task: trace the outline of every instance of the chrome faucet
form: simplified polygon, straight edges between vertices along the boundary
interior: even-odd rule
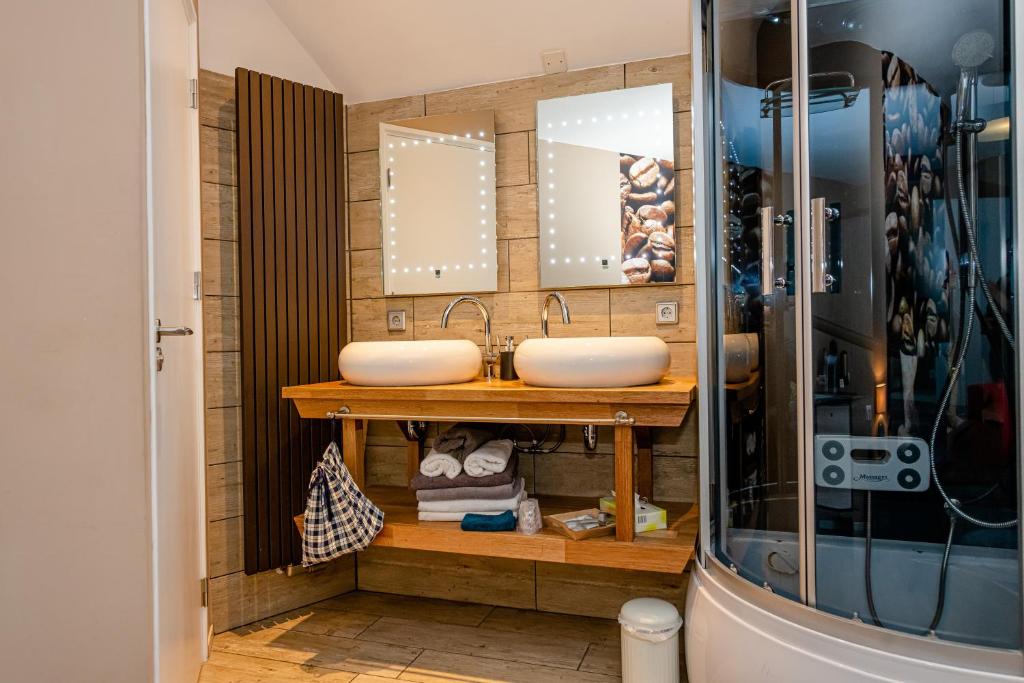
[[[546,338],[549,336],[548,329],[548,308],[551,301],[556,300],[559,304],[561,308],[561,316],[564,324],[570,324],[571,320],[567,303],[563,296],[557,292],[552,292],[547,295],[542,309],[541,320],[542,337]]]
[[[479,298],[467,295],[462,295],[452,300],[444,309],[441,320],[441,325],[443,329],[448,327],[448,322],[451,311],[460,304],[466,302],[474,304],[481,313],[484,323],[485,345],[485,352],[483,361],[486,378],[490,381],[493,372],[492,365],[497,359],[498,355],[494,353],[492,345],[491,318],[489,311]]]

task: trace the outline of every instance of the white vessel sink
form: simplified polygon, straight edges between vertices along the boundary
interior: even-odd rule
[[[411,341],[352,342],[345,346],[339,354],[339,369],[343,378],[351,384],[369,386],[416,386],[463,383],[472,380],[480,373],[482,358],[479,348],[470,340],[424,340]]]
[[[538,386],[574,388],[623,387],[658,383],[667,373],[670,366],[670,354],[667,344],[658,337],[582,337],[578,338],[546,338],[525,340],[515,352],[514,363],[517,374],[526,383]]]

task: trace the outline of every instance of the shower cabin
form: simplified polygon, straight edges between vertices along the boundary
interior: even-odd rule
[[[1024,10],[1008,0],[695,0],[693,28],[697,280],[700,323],[701,545],[688,596],[686,647],[690,681],[1022,680],[1020,383],[1018,230],[1020,198],[1020,39]]]

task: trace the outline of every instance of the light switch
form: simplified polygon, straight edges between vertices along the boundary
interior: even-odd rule
[[[387,310],[387,328],[389,332],[404,331],[406,330],[406,314],[405,310]]]
[[[678,324],[678,302],[660,302],[656,304],[656,324]]]

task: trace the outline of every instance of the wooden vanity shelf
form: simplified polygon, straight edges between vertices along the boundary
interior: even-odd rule
[[[668,511],[668,529],[635,535],[632,525],[617,524],[616,535],[575,541],[547,528],[532,537],[512,532],[463,532],[457,522],[422,522],[417,519],[415,492],[399,487],[365,487],[365,424],[367,420],[560,424],[596,424],[615,428],[615,491],[635,491],[639,481],[641,493],[651,496],[650,427],[679,427],[695,395],[695,383],[688,379],[669,377],[654,385],[624,388],[566,389],[534,387],[520,381],[478,380],[462,384],[413,387],[359,387],[340,381],[283,388],[282,397],[293,400],[303,419],[342,419],[342,450],[345,462],[359,486],[385,513],[385,527],[373,543],[379,546],[672,573],[681,573],[692,555],[698,527],[697,505],[661,503]],[[536,496],[544,515],[592,507],[594,499]],[[409,475],[414,474],[419,462],[420,442],[409,441]],[[619,518],[630,519],[633,515],[633,499],[620,500]],[[301,532],[302,517],[295,518]]]

